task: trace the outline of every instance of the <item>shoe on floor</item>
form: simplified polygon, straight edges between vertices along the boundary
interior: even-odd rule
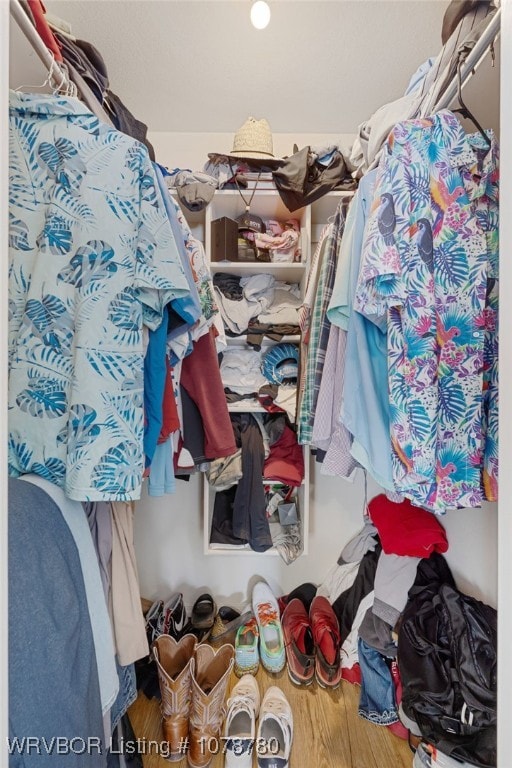
[[[225,714],[225,703],[229,679],[233,666],[234,648],[229,644],[222,645],[217,651],[208,645],[203,644],[196,647],[190,691],[189,746],[187,754],[188,765],[192,768],[208,768],[221,742],[222,725]]]
[[[253,616],[252,610],[245,610],[242,614],[228,606],[221,606],[218,611],[216,616],[215,621],[209,636],[209,642],[214,646],[225,643],[235,644],[237,630]]]
[[[288,768],[293,738],[293,717],[291,708],[283,692],[277,686],[271,686],[266,691],[261,704],[256,744],[258,748],[257,761],[258,768]]]
[[[316,655],[315,673],[317,681],[321,687],[334,688],[340,684],[342,673],[340,659],[340,652],[341,640],[338,620],[328,600],[322,596],[315,596],[311,604],[309,617],[314,639]]]
[[[282,671],[286,663],[286,658],[282,628],[279,616],[279,609],[277,600],[266,582],[262,581],[255,585],[252,595],[252,603],[254,615],[258,624],[260,640],[260,658],[265,669],[271,673],[278,673]]]
[[[260,704],[260,696],[257,682],[252,675],[246,674],[235,685],[227,702],[228,709],[224,726],[223,748],[225,749],[225,768],[251,768],[253,749],[256,736],[256,720],[258,716]]]
[[[145,616],[146,628],[146,632],[149,648],[161,633],[160,629],[162,626],[162,615],[164,604],[163,600],[157,599],[151,605]]]
[[[302,601],[295,597],[287,605],[281,618],[289,677],[296,685],[308,685],[313,681],[315,674],[314,640],[308,614]]]
[[[236,631],[235,644],[235,656],[234,671],[237,677],[247,674],[256,675],[259,667],[260,658],[258,646],[259,636],[258,625],[254,616],[251,611],[250,618]]]
[[[164,603],[161,615],[160,634],[166,634],[178,640],[184,633],[187,623],[187,616],[184,604],[182,593],[177,593],[172,596]]]
[[[192,609],[191,618],[192,628],[199,630],[209,630],[213,627],[217,610],[215,602],[211,594],[207,593],[202,593],[196,600]]]

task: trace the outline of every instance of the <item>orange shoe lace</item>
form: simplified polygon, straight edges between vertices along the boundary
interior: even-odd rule
[[[241,635],[244,636],[250,632],[256,635],[258,634],[258,625],[255,617],[252,617],[243,627],[241,631]]]
[[[260,623],[264,626],[268,625],[270,623],[279,621],[279,616],[275,608],[272,604],[267,602],[268,603],[261,603],[258,607],[258,618]]]

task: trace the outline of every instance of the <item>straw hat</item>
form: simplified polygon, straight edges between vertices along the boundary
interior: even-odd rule
[[[265,119],[258,120],[250,116],[234,135],[233,146],[231,153],[210,153],[209,158],[220,156],[230,157],[238,159],[253,160],[260,160],[269,165],[281,162],[280,158],[276,158],[273,153],[273,144],[271,128],[267,120]]]

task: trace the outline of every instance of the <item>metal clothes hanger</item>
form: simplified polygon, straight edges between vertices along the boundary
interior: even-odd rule
[[[463,62],[462,57],[459,57],[457,68],[457,96],[460,107],[452,110],[455,113],[459,113],[465,118],[471,120],[484,140],[488,151],[490,150],[492,145],[491,141],[483,128],[476,118],[471,112],[463,100],[462,95],[462,83],[461,70]]]

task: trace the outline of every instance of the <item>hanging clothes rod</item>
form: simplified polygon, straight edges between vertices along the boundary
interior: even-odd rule
[[[501,8],[498,8],[496,12],[481,36],[467,55],[462,65],[461,74],[462,88],[466,84],[472,75],[484,60],[490,48],[499,35],[501,18]],[[434,112],[449,108],[457,95],[457,77],[455,76],[444,92],[435,106]]]
[[[70,86],[70,80],[67,73],[58,64],[44,43],[22,7],[19,0],[10,0],[10,13],[28,40],[32,47],[43,63],[48,71],[52,73],[52,79],[55,86],[60,90]]]

